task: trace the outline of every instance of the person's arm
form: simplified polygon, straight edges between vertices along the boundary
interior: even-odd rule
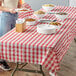
[[[17,13],[13,10],[15,9],[10,9],[2,6],[2,4],[3,0],[0,0],[0,11],[3,11],[13,13]]]

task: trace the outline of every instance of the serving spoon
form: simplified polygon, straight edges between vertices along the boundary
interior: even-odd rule
[[[44,20],[39,20],[39,22],[42,22],[45,23],[43,22],[47,23],[52,22],[56,22],[58,20],[52,20],[42,19]]]

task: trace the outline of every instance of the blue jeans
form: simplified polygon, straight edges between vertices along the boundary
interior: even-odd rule
[[[16,14],[14,14],[7,12],[2,12],[1,16],[0,27],[0,36],[4,35],[6,33],[15,27],[16,20],[18,16],[17,12]]]

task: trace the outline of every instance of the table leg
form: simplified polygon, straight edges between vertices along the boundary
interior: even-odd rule
[[[16,63],[16,66],[14,70],[11,75],[12,76],[14,76],[15,72],[18,71],[30,72],[35,73],[39,73],[44,75],[42,76],[45,76],[43,70],[42,69],[42,65],[40,65],[40,71],[36,70],[23,69],[21,69],[29,63],[27,63],[21,66],[21,68],[18,68],[18,63]]]
[[[75,43],[76,42],[76,38],[74,38]]]
[[[16,63],[16,66],[14,70],[11,75],[11,76],[15,76],[14,75],[18,67],[18,63]]]
[[[21,69],[29,63],[27,63],[23,65],[22,64],[21,68],[18,69]]]
[[[42,65],[40,65],[40,69],[43,75],[44,76],[45,76],[45,75],[42,69]]]

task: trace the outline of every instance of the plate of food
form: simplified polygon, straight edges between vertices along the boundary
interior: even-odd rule
[[[23,8],[18,8],[14,10],[17,12],[25,12],[29,11],[29,9]]]
[[[37,20],[32,18],[29,18],[25,19],[26,26],[27,25],[35,25],[36,21]]]

